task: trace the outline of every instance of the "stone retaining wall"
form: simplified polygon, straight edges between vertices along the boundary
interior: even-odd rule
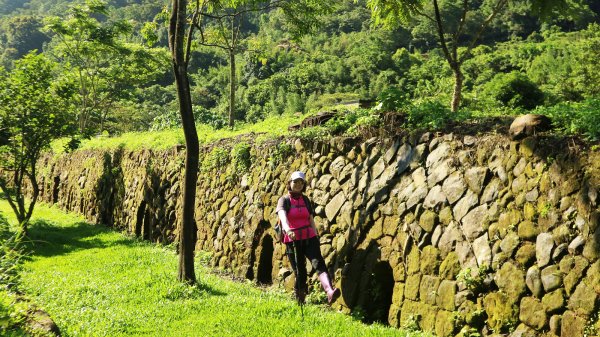
[[[587,169],[600,166],[600,156],[592,150],[590,158],[578,156],[557,140],[528,138],[520,142],[509,142],[504,136],[492,135],[479,137],[448,135],[435,136],[429,133],[404,139],[372,140],[335,139],[327,143],[310,143],[297,140],[252,147],[252,162],[248,170],[223,155],[217,165],[204,165],[198,181],[196,219],[198,227],[197,248],[212,252],[212,265],[260,283],[279,283],[291,288],[292,278],[288,261],[284,257],[284,246],[274,242],[275,207],[278,198],[285,193],[285,182],[293,170],[305,170],[309,183],[307,193],[315,205],[317,226],[321,234],[321,250],[343,296],[333,307],[362,316],[366,322],[380,321],[395,326],[416,325],[439,336],[510,333],[514,336],[539,335],[568,337],[598,334],[600,301],[600,220],[598,186]],[[107,224],[155,242],[174,242],[179,219],[184,150],[130,152],[122,149],[111,151],[81,151],[57,158],[46,157],[41,162],[43,200],[83,214],[91,221]],[[207,147],[200,156],[205,163],[216,153]]]

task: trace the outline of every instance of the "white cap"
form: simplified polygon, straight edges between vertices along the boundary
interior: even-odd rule
[[[296,171],[292,173],[290,181],[291,180],[301,179],[305,181],[306,181],[305,173],[304,173],[300,171]]]

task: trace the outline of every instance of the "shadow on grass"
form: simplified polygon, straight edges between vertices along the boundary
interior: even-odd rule
[[[37,219],[30,222],[28,236],[25,240],[26,248],[28,252],[27,256],[53,257],[70,253],[76,251],[91,249],[99,249],[118,246],[131,247],[138,246],[143,243],[134,239],[123,237],[116,240],[110,240],[97,237],[102,234],[116,233],[113,230],[102,225],[94,225],[84,222],[78,222],[65,227],[58,226],[51,222],[43,219]],[[166,296],[171,301],[200,297],[204,295],[213,296],[225,296],[227,294],[202,283],[192,286],[182,283],[172,292]]]
[[[31,222],[29,226],[27,241],[27,246],[31,255],[48,257],[65,254],[78,250],[98,248],[104,248],[117,245],[132,246],[136,245],[136,242],[125,238],[114,241],[106,241],[94,237],[103,233],[109,233],[112,231],[105,227],[97,225],[93,225],[83,222],[79,222],[67,227],[59,227],[50,222],[42,219],[38,219]]]

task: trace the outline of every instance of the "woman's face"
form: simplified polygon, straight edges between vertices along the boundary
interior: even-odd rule
[[[292,192],[301,193],[304,187],[305,182],[301,179],[295,179],[290,182]]]

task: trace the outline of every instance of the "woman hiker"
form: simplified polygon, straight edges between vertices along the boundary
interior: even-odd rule
[[[340,290],[334,287],[328,274],[325,262],[320,251],[320,243],[313,217],[313,210],[310,201],[303,193],[306,189],[306,178],[303,172],[297,171],[292,173],[291,177],[287,184],[288,195],[279,198],[276,210],[279,217],[284,235],[283,241],[286,245],[286,252],[295,274],[295,284],[294,288],[297,301],[303,305],[308,292],[307,281],[306,258],[310,260],[313,268],[317,271],[320,282],[327,295],[330,306],[340,295]]]

